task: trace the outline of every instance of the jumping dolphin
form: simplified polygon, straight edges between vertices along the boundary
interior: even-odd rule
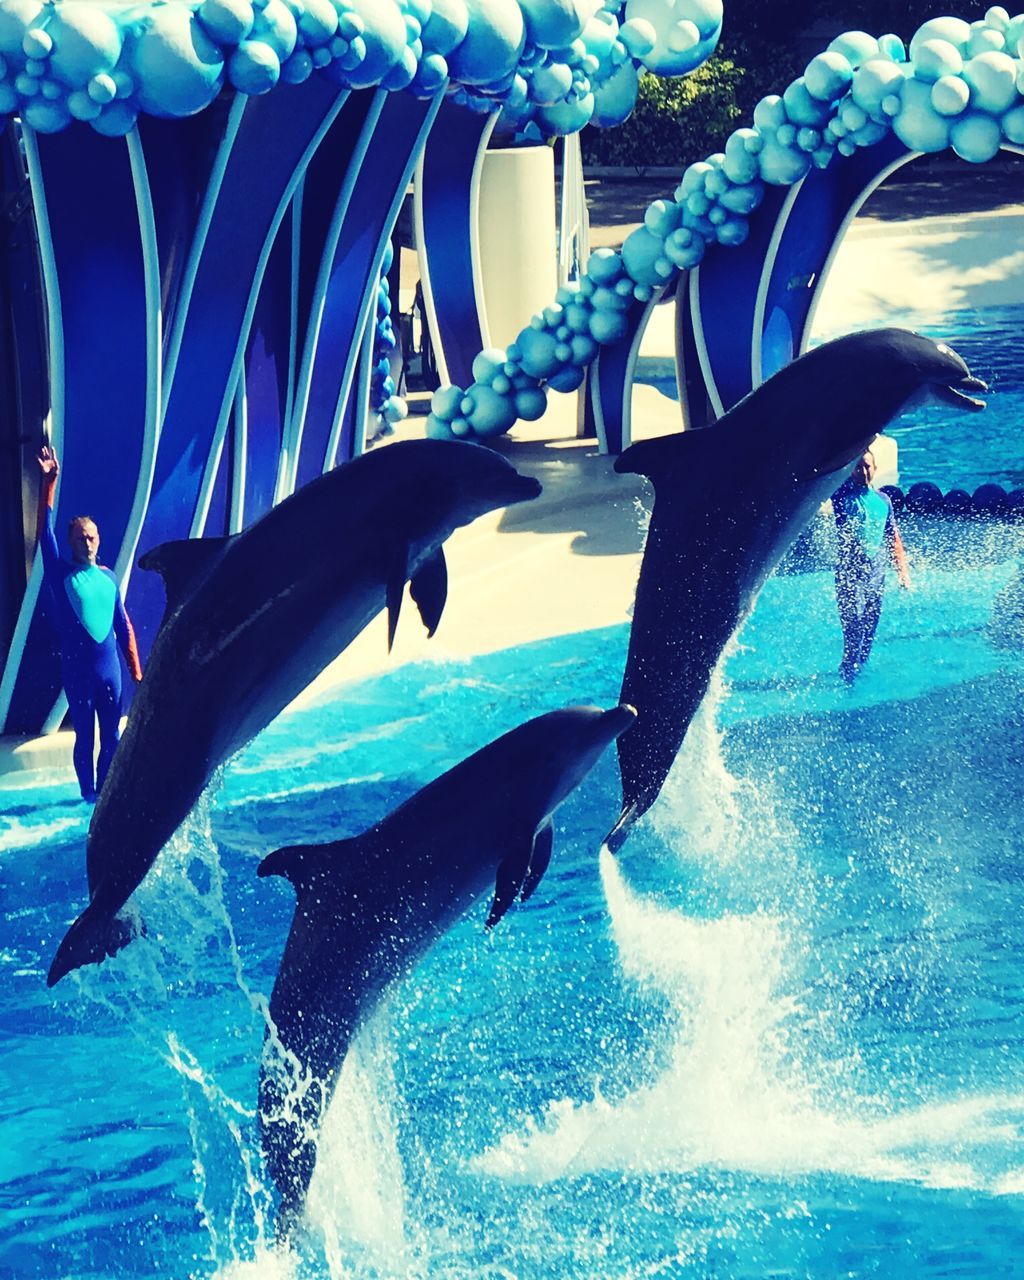
[[[389,983],[407,972],[447,926],[472,906],[494,877],[495,891],[486,926],[494,927],[518,895],[525,900],[535,891],[553,852],[552,813],[589,772],[607,746],[636,719],[631,706],[575,707],[538,716],[501,736],[435,780],[362,835],[328,845],[286,847],[267,856],[257,874],[288,877],[296,891],[296,909],[270,1003],[271,1024],[260,1077],[259,1104],[265,1162],[281,1194],[279,1232],[286,1235],[300,1213],[316,1160],[317,1133],[351,1040]]]
[[[984,409],[984,403],[967,393],[988,390],[950,347],[898,328],[850,334],[817,348],[787,366],[747,396],[712,427],[638,442],[623,452],[614,466],[617,472],[647,475],[654,485],[655,500],[640,571],[621,698],[638,709],[638,724],[617,742],[622,781],[622,810],[605,843],[613,852],[622,846],[632,825],[657,799],[726,643],[751,610],[758,591],[812,515],[833,492],[878,432],[913,401],[935,397],[970,411]]]
[[[51,986],[74,967],[100,961],[130,939],[133,926],[116,916],[200,796],[216,767],[249,742],[339,654],[386,604],[391,645],[406,580],[431,636],[437,627],[446,599],[448,580],[442,544],[455,529],[494,509],[536,497],[541,487],[491,450],[467,443],[423,440],[392,444],[358,458],[308,484],[237,536],[167,543],[141,557],[140,566],[163,573],[168,608],[88,831],[87,866],[90,902],[62,941],[47,976]]]

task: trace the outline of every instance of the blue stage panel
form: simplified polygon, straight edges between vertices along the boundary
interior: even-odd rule
[[[74,125],[61,133],[36,137],[59,295],[57,305],[63,342],[63,366],[50,374],[61,386],[54,429],[63,464],[54,521],[60,542],[69,519],[81,513],[94,516],[101,531],[101,561],[112,566],[126,534],[143,463],[148,384],[146,278],[134,181],[126,140],[104,138],[85,125]],[[60,689],[59,671],[52,658],[47,629],[36,615],[29,630],[6,722],[6,732],[38,732],[53,706]]]
[[[471,363],[484,344],[473,279],[473,245],[476,204],[473,177],[482,143],[493,126],[492,119],[445,101],[424,152],[418,183],[422,220],[422,242],[428,249],[427,262],[433,310],[450,383],[465,387],[472,385]]]
[[[389,94],[361,166],[359,182],[350,199],[330,273],[299,450],[297,486],[352,455],[352,434],[339,429],[345,402],[351,390],[365,325],[373,320],[378,279],[384,254],[427,129],[437,108],[437,100],[423,101],[407,93]]]
[[[198,115],[182,120],[167,120],[144,115],[139,118],[138,129],[147,158],[151,190],[156,219],[161,281],[160,297],[166,338],[170,328],[170,317],[179,294],[187,254],[194,235],[202,204],[229,122],[233,99],[225,95]]]
[[[704,343],[704,352],[716,390],[727,411],[752,389],[751,357],[758,290],[763,266],[779,212],[789,192],[785,188],[768,187],[761,205],[749,220],[750,232],[746,241],[738,246],[709,245],[696,273],[697,287]]]
[[[188,305],[187,321],[164,417],[151,500],[138,545],[140,553],[169,540],[187,537],[202,513],[197,511],[203,479],[218,432],[226,423],[266,260],[295,186],[315,148],[338,111],[346,93],[319,76],[299,86],[287,86],[248,103],[231,152]],[[163,588],[155,574],[136,574],[128,595],[142,652],[148,651],[163,611]]]
[[[47,362],[40,268],[29,186],[14,127],[10,125],[0,133],[0,196],[6,215],[0,251],[0,656],[7,655],[26,585],[30,559],[25,550],[34,544],[37,473],[34,459],[48,408]]]
[[[248,524],[269,510],[273,503],[290,399],[293,348],[292,307],[295,288],[293,253],[293,239],[295,208],[294,202],[281,226],[267,266],[255,311],[245,358],[244,379],[247,421],[245,483],[242,507],[242,524]]]
[[[300,319],[300,335],[304,335],[312,310],[317,282],[331,225],[361,134],[378,97],[378,91],[370,89],[352,92],[309,164],[302,184],[300,258],[298,289],[298,308]]]
[[[850,158],[836,154],[824,170],[812,168],[796,192],[772,262],[765,264],[769,274],[765,296],[761,361],[761,380],[766,379],[799,355],[805,341],[805,331],[818,280],[848,216],[866,191],[874,187],[882,171],[911,154],[895,135],[890,135],[872,147],[859,149]]]

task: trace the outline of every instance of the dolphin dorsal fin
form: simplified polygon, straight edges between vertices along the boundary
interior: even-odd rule
[[[721,448],[721,432],[716,427],[680,432],[635,442],[616,459],[614,470],[621,474],[638,474],[648,477],[656,487],[663,478],[691,472],[696,483],[700,483],[706,458]]]
[[[273,875],[282,876],[290,881],[300,897],[309,890],[315,881],[326,873],[334,860],[335,853],[339,847],[353,843],[347,839],[328,845],[304,845],[283,847],[270,854],[262,860],[257,869],[257,875],[264,878]]]
[[[217,537],[178,540],[164,543],[145,553],[138,561],[139,568],[158,572],[163,578],[166,596],[165,618],[180,605],[210,568],[223,554],[233,537]]]

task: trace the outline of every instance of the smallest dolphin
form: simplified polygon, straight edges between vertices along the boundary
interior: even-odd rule
[[[493,741],[425,787],[362,835],[330,844],[281,848],[259,864],[259,876],[284,875],[296,889],[296,910],[270,1003],[271,1027],[260,1076],[259,1109],[265,1160],[281,1197],[278,1232],[285,1237],[300,1215],[316,1160],[318,1130],[352,1038],[391,982],[407,973],[426,949],[496,881],[486,928],[493,928],[517,897],[529,899],[550,863],[553,840],[552,814],[594,766],[605,749],[636,720],[634,708],[622,704],[609,710],[588,706],[563,709],[534,718]]]
[[[215,771],[261,731],[385,608],[390,649],[406,583],[431,636],[435,633],[446,602],[448,577],[443,545],[455,530],[500,507],[536,498],[542,487],[492,450],[465,442],[424,439],[394,443],[367,453],[307,483],[237,536],[167,543],[143,555],[139,566],[160,571],[164,578],[169,606],[90,825],[85,855],[90,900],[60,944],[46,979],[50,987],[73,968],[102,961],[136,936],[130,913],[119,914],[195,804]]]

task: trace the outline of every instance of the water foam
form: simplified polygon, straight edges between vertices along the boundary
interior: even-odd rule
[[[713,1169],[783,1178],[819,1173],[940,1188],[966,1188],[1001,1194],[1024,1194],[1024,1178],[1006,1171],[1007,1157],[1019,1152],[1024,1122],[1024,1095],[989,1094],[938,1101],[899,1111],[884,1099],[858,1099],[820,1082],[842,1078],[842,1064],[813,1060],[798,996],[789,990],[787,956],[791,943],[784,920],[766,915],[728,916],[713,920],[693,919],[630,892],[613,855],[603,849],[601,869],[622,966],[629,978],[667,998],[675,1026],[668,1062],[654,1082],[616,1101],[598,1094],[585,1103],[566,1099],[553,1103],[541,1123],[531,1121],[476,1159],[475,1168],[513,1180],[534,1183],[593,1172],[684,1173]]]
[[[0,823],[0,853],[37,848],[50,842],[72,831],[81,832],[84,838],[91,812],[80,817],[67,817],[53,819],[47,822],[24,822],[16,817],[4,817]]]
[[[405,1173],[398,1146],[401,1107],[394,1075],[387,1000],[356,1036],[345,1059],[331,1103],[321,1123],[316,1166],[307,1196],[306,1223],[320,1233],[331,1277],[345,1275],[345,1260],[355,1249],[369,1254],[374,1265],[394,1274],[407,1273],[409,1260],[406,1227]]]

